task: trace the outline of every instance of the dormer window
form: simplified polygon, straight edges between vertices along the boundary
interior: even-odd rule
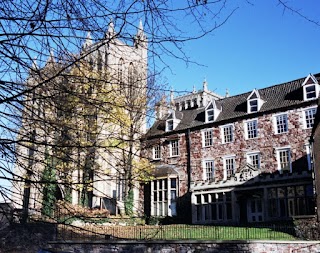
[[[210,122],[214,121],[214,110],[213,105],[211,102],[210,104],[206,111],[206,122]]]
[[[256,99],[252,100],[250,100],[249,103],[249,108],[250,106],[249,111],[252,112],[258,112],[258,100]]]
[[[316,87],[313,83],[313,85],[309,85],[305,87],[306,99],[307,100],[312,99],[317,97],[316,94]]]
[[[172,131],[176,128],[180,121],[180,120],[176,118],[175,112],[174,110],[170,110],[169,115],[167,118],[166,123],[166,132],[171,131]]]
[[[205,121],[208,122],[206,123],[215,121],[221,111],[221,107],[220,109],[216,102],[217,101],[211,101],[207,106],[205,110]]]
[[[174,126],[173,121],[173,119],[168,119],[167,122],[167,131],[172,131],[174,129],[173,124]]]
[[[255,89],[254,89],[247,99],[247,112],[250,113],[254,113],[259,111],[263,103],[263,101],[260,97],[259,92]]]
[[[313,75],[309,74],[307,78],[305,80],[302,85],[303,89],[303,93],[304,101],[306,101],[318,98],[319,90],[319,85],[317,80]]]

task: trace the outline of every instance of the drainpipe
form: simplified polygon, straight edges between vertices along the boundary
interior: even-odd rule
[[[316,165],[316,161],[314,155],[314,139],[313,135],[312,135],[309,140],[310,150],[311,162],[311,166],[313,185],[313,193],[315,197],[315,212],[318,223],[320,221],[319,208],[319,204],[320,204],[317,187],[318,177],[316,170],[315,172]]]
[[[188,192],[190,192],[191,184],[191,150],[191,142],[190,133],[190,129],[187,129],[186,136],[186,142],[187,158],[187,186]]]

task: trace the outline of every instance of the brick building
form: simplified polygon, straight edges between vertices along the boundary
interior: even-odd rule
[[[155,165],[154,180],[145,187],[145,211],[148,216],[175,216],[189,218],[194,224],[219,223],[240,223],[270,221],[290,219],[295,216],[314,215],[314,199],[312,175],[312,165],[309,141],[317,108],[320,74],[310,75],[304,78],[234,96],[222,97],[208,90],[206,81],[203,85],[203,90],[197,91],[175,98],[171,95],[170,102],[161,101],[157,107],[157,120],[149,130],[144,141],[146,154]]]

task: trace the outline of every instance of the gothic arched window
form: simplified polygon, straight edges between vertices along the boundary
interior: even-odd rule
[[[106,69],[107,69],[108,61],[108,53],[106,50],[104,57],[104,64]]]
[[[100,51],[98,51],[97,62],[97,67],[98,71],[101,71],[102,69],[102,56]]]
[[[134,84],[134,67],[132,61],[129,65],[128,76],[128,82],[130,86],[133,86]]]
[[[119,61],[118,72],[118,79],[120,84],[123,84],[123,76],[124,62],[122,58],[121,57]]]
[[[92,56],[90,56],[89,59],[89,66],[92,71],[93,67],[94,62]]]

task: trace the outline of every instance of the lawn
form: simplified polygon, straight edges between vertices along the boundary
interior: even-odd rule
[[[288,233],[283,232],[278,230],[278,231],[271,228],[267,228],[239,227],[217,226],[209,226],[175,225],[169,225],[167,226],[161,226],[157,228],[141,228],[142,233],[142,237],[146,238],[155,239],[162,239],[173,240],[177,239],[202,240],[247,240],[251,239],[274,240],[293,240],[296,238]],[[282,230],[286,231],[287,227]]]
[[[59,227],[59,232],[58,236],[62,239],[73,240],[79,239],[84,240],[99,240],[107,238],[131,239],[142,240],[295,240],[293,227],[284,225],[257,227],[244,227],[222,226],[183,225],[142,226],[109,226],[87,225],[80,228],[64,225]]]

